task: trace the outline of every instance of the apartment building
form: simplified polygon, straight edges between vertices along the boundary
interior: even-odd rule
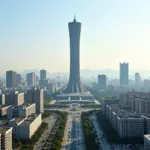
[[[19,139],[21,139],[26,140],[31,138],[32,136],[37,130],[41,124],[42,123],[41,114],[33,114],[31,115],[30,115],[18,126],[16,138]]]
[[[124,115],[126,116],[118,116],[117,119],[117,132],[120,137],[142,137],[144,133],[144,118],[143,118],[139,116],[128,116]]]
[[[12,128],[8,127],[0,127],[0,149],[3,150],[12,150]]]
[[[7,118],[8,120],[18,117],[26,117],[33,113],[33,114],[36,113],[36,107],[35,103],[31,104],[26,104],[25,106],[25,104],[17,106],[12,106],[8,108]]]
[[[13,92],[12,92],[5,95],[5,104],[8,105],[22,105],[24,102],[24,93],[20,93],[17,91]]]

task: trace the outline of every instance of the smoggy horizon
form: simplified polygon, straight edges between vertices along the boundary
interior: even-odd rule
[[[129,62],[129,70],[149,70],[149,53],[150,46],[149,42],[150,38],[150,21],[147,19],[150,15],[149,5],[150,7],[150,1],[146,0],[143,1],[137,0],[130,1],[130,0],[118,2],[117,0],[111,1],[112,0],[103,1],[95,0],[91,2],[83,0],[82,2],[78,0],[74,2],[67,0],[59,2],[44,0],[46,1],[32,1],[28,0],[24,1],[0,1],[0,15],[1,19],[0,30],[0,53],[1,51],[0,61],[1,65],[0,70],[1,74],[5,74],[5,71],[11,69],[19,72],[28,69],[36,68],[41,69],[45,69],[51,72],[69,72],[69,57],[70,53],[69,48],[69,41],[68,22],[72,21],[75,13],[77,21],[82,22],[80,49],[81,54],[80,59],[81,69],[85,69],[96,70],[108,68],[119,70],[119,62]]]

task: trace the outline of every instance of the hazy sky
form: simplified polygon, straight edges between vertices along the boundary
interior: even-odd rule
[[[82,22],[81,39],[81,69],[99,69],[108,68],[119,69],[119,62],[125,61],[130,63],[130,69],[138,70],[145,69],[150,69],[150,0],[73,0],[0,0],[0,73],[5,72],[5,70],[14,69],[12,70],[21,71],[27,69],[39,69],[43,68],[48,70],[50,72],[58,72],[69,71],[69,47],[68,26],[68,22],[73,20],[74,13],[78,21]]]

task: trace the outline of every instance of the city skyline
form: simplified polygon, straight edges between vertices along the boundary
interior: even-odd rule
[[[1,35],[0,36],[0,48],[1,56],[0,63],[4,65],[0,69],[0,73],[10,69],[18,71],[36,68],[40,69],[43,68],[52,72],[69,72],[69,49],[68,34],[66,24],[75,13],[79,21],[83,21],[84,25],[82,32],[83,32],[81,40],[81,69],[99,69],[110,68],[114,69],[118,67],[119,62],[129,62],[131,71],[133,69],[141,70],[139,69],[149,69],[147,63],[149,60],[148,56],[150,47],[149,43],[150,35],[150,28],[149,30],[150,23],[147,18],[150,14],[149,6],[150,2],[147,0],[143,1],[137,0],[121,2],[108,0],[104,2],[96,0],[92,3],[84,0],[81,3],[79,0],[75,2],[66,1],[59,4],[53,1],[46,1],[42,2],[38,1],[32,1],[27,0],[26,2],[0,2],[0,13],[2,18],[0,28]],[[82,8],[86,7],[86,11]],[[143,56],[144,60],[140,57]]]

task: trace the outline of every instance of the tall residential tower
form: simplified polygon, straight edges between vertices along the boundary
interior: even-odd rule
[[[6,72],[6,87],[9,88],[15,88],[16,86],[16,72],[11,70],[7,71]]]
[[[129,83],[129,74],[128,63],[120,63],[120,86],[123,87],[127,87]]]

